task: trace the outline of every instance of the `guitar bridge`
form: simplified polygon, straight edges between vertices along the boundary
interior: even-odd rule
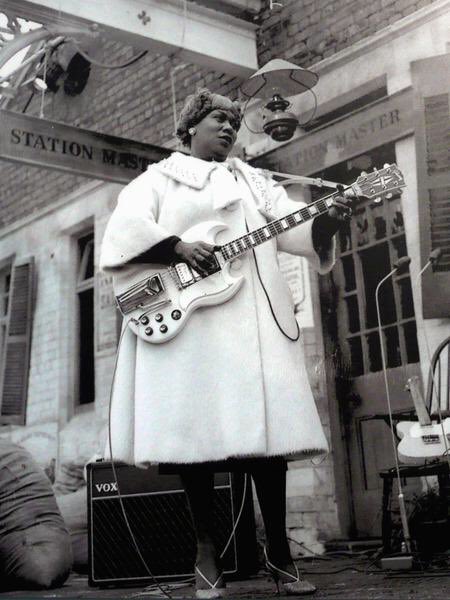
[[[165,289],[161,276],[156,274],[151,277],[138,282],[116,297],[117,303],[121,312],[125,315],[140,307],[145,306],[157,296],[162,293]]]

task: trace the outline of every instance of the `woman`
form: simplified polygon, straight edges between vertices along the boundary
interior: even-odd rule
[[[176,465],[185,487],[197,537],[196,586],[198,598],[223,596],[225,587],[217,552],[212,541],[210,520],[214,470],[241,469],[250,472],[254,480],[266,531],[266,566],[286,593],[297,594],[315,592],[315,586],[300,578],[291,557],[285,529],[286,503],[286,456],[298,458],[315,456],[327,451],[327,444],[308,382],[290,290],[278,269],[277,250],[307,257],[313,267],[324,274],[334,265],[334,234],[351,211],[347,198],[338,197],[330,211],[241,255],[231,263],[232,274],[245,277],[240,291],[225,303],[196,310],[181,333],[165,344],[148,344],[127,330],[121,344],[112,404],[111,432],[113,458],[136,464],[153,462]],[[190,243],[183,241],[183,233],[193,225],[209,220],[220,221],[227,226],[216,238],[217,247],[264,225],[274,216],[279,218],[299,209],[299,204],[290,200],[281,186],[275,187],[272,178],[237,159],[226,160],[236,140],[241,118],[238,106],[229,99],[204,89],[188,98],[180,117],[177,134],[190,151],[190,156],[175,152],[167,159],[153,165],[121,192],[117,207],[108,224],[102,245],[101,268],[111,270],[135,268],[135,264],[185,262],[203,276],[212,268],[216,247],[201,240]]]

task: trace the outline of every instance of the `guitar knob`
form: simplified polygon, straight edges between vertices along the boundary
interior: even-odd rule
[[[177,309],[172,311],[171,316],[174,320],[179,320],[181,317],[181,311]]]
[[[163,317],[164,318],[162,314],[161,313],[157,313],[155,316],[155,320],[158,322],[159,322],[163,321]]]
[[[147,336],[151,336],[153,334],[153,330],[152,327],[146,327],[145,329],[145,333]]]
[[[141,324],[145,326],[146,324],[147,326],[149,322],[149,318],[145,315],[143,316],[141,316],[140,319]]]
[[[167,325],[164,324],[160,326],[160,329],[159,327],[161,333],[166,333],[168,329]]]

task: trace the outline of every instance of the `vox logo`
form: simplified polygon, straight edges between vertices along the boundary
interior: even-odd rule
[[[112,482],[110,483],[106,483],[96,484],[95,486],[98,492],[101,493],[105,492],[106,493],[116,491],[117,493],[118,489],[117,486],[117,482]]]

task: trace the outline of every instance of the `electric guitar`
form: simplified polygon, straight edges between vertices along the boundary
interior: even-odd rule
[[[206,276],[202,276],[187,264],[182,262],[168,266],[127,265],[113,276],[113,285],[118,307],[128,321],[129,326],[136,335],[148,342],[158,344],[168,341],[177,335],[187,323],[191,314],[198,308],[224,303],[236,294],[244,282],[244,277],[232,275],[230,265],[231,261],[261,244],[328,211],[332,205],[334,197],[343,192],[335,192],[279,219],[272,220],[263,226],[224,244],[215,253],[215,263]],[[354,195],[375,199],[392,193],[405,185],[402,174],[396,165],[392,164],[370,173],[364,173],[351,185],[343,189]],[[181,237],[184,242],[204,241],[216,246],[216,234],[227,229],[227,225],[217,221],[208,221],[189,228]]]
[[[407,386],[411,393],[416,411],[419,421],[410,422],[406,421],[398,423],[396,427],[397,434],[401,438],[397,450],[399,459],[404,463],[417,464],[418,460],[433,459],[445,456],[448,448],[450,448],[450,418],[444,419],[442,423],[432,422],[421,393],[419,383],[419,378],[416,376],[409,378]],[[444,441],[444,432],[446,437]]]

